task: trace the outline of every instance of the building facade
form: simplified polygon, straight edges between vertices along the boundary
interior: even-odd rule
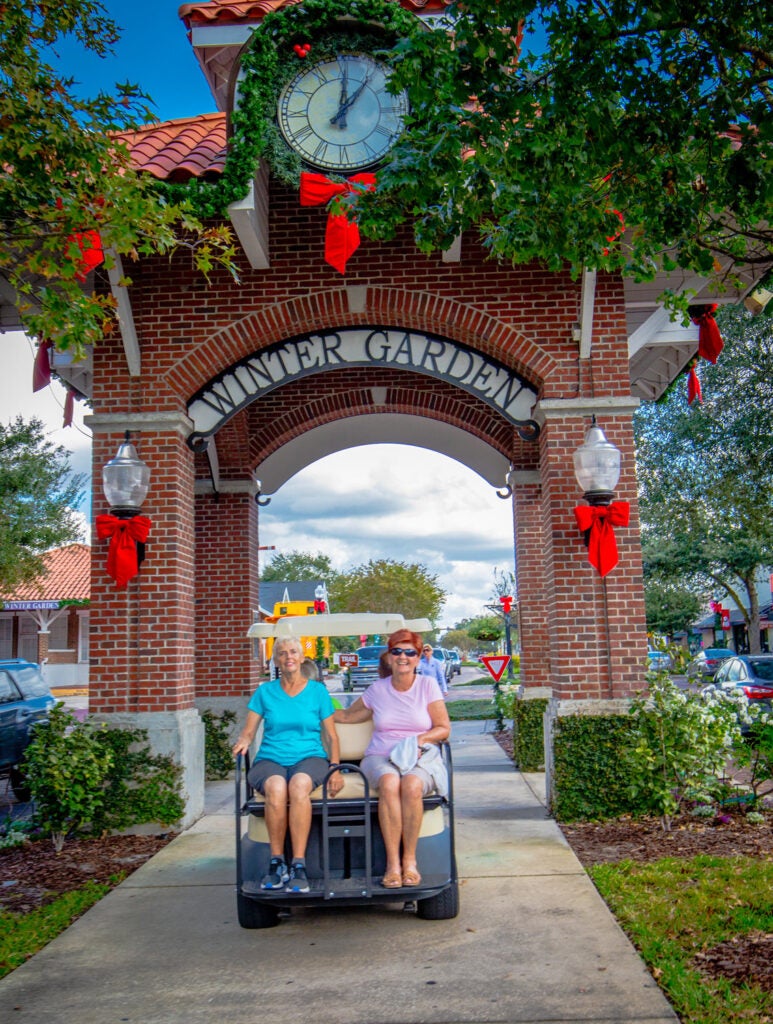
[[[228,218],[239,241],[239,283],[217,268],[207,283],[182,255],[141,259],[131,267],[131,287],[98,271],[95,285],[112,289],[121,313],[119,329],[99,343],[86,363],[72,365],[59,353],[56,371],[92,399],[94,513],[107,511],[98,481],[128,430],[152,476],[143,512],[152,522],[142,571],[121,590],[105,571],[106,548],[95,544],[91,585],[90,710],[103,717],[145,725],[159,749],[183,760],[191,820],[203,808],[203,732],[198,710],[205,706],[243,706],[260,672],[245,633],[261,604],[258,563],[260,506],[300,468],[331,452],[370,441],[409,443],[447,454],[473,469],[512,501],[520,619],[521,677],[526,688],[568,706],[623,700],[643,685],[646,640],[632,422],[638,403],[657,398],[697,350],[697,327],[674,325],[657,299],[666,286],[705,289],[708,282],[665,279],[638,286],[612,274],[588,272],[579,279],[535,265],[512,266],[489,259],[473,232],[433,256],[418,252],[407,230],[388,242],[362,242],[342,274],[325,261],[326,210],[301,205],[298,194],[260,161],[245,196],[229,205]],[[180,13],[219,110],[197,118],[152,125],[128,139],[137,168],[164,181],[215,180],[224,172],[243,55],[266,13],[283,8],[285,1],[186,3]],[[619,563],[604,579],[590,564],[572,510],[582,499],[571,461],[594,418],[623,456],[616,497],[630,504],[630,525],[617,530]],[[412,17],[432,17],[445,3],[402,0]]]

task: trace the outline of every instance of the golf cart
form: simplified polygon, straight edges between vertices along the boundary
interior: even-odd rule
[[[379,884],[385,869],[385,852],[378,821],[378,800],[358,766],[372,733],[372,722],[336,725],[340,741],[341,768],[346,783],[337,797],[328,797],[327,780],[312,793],[312,824],[305,858],[311,889],[305,894],[260,889],[260,881],[269,868],[270,852],[263,795],[253,792],[246,779],[250,759],[241,755],[236,762],[235,800],[237,899],[238,921],[243,928],[268,928],[278,924],[281,912],[292,908],[397,903],[414,907],[417,917],[435,920],[454,918],[458,913],[459,899],[454,843],[453,784],[450,746],[445,742],[441,747],[450,782],[446,798],[433,793],[424,798],[424,814],[417,850],[417,864],[422,880],[419,886],[386,889]],[[401,615],[371,614],[331,614],[285,617],[274,623],[255,623],[247,634],[254,639],[273,637],[387,635],[403,627],[420,632],[431,628],[427,620],[404,620]],[[347,704],[352,695],[340,694]]]

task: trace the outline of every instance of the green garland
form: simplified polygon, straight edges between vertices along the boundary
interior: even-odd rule
[[[216,180],[192,179],[183,183],[159,182],[157,188],[169,201],[177,203],[189,202],[195,214],[202,219],[224,216],[228,206],[246,195],[261,158],[267,160],[275,176],[288,185],[298,187],[302,161],[284,142],[276,121],[277,102],[282,89],[301,69],[304,63],[292,49],[295,44],[311,43],[308,64],[332,57],[343,49],[386,54],[400,38],[409,38],[425,30],[421,19],[405,10],[394,0],[306,0],[302,5],[285,7],[269,14],[263,19],[242,59],[243,75],[239,82],[239,104],[231,119],[231,135],[223,174]]]

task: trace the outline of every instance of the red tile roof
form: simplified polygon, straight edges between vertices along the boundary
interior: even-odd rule
[[[46,568],[45,574],[34,583],[21,586],[12,594],[0,598],[9,601],[36,601],[89,600],[90,593],[91,549],[89,545],[78,543],[48,551],[43,557]]]
[[[210,2],[186,3],[179,8],[178,15],[184,22],[187,28],[214,23],[223,24],[257,21],[261,20],[266,14],[283,7],[302,2],[302,0],[210,0]],[[452,0],[401,0],[401,5],[408,10],[424,13],[429,13],[445,10]]]
[[[135,132],[123,134],[117,137],[128,145],[135,169],[148,172],[160,179],[179,181],[223,173],[226,155],[226,114],[218,112],[147,125]]]

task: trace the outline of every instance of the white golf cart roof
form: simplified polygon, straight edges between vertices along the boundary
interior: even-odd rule
[[[321,636],[347,636],[376,635],[387,636],[400,629],[407,629],[419,633],[433,630],[430,622],[427,618],[405,619],[400,613],[330,613],[311,615],[285,616],[274,622],[255,622],[248,630],[248,637],[258,639]]]

